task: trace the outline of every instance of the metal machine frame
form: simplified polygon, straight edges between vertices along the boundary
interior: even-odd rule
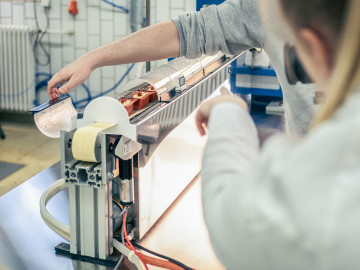
[[[134,227],[134,240],[140,240],[149,230],[198,173],[201,165],[201,155],[205,141],[195,130],[193,113],[200,103],[212,94],[217,87],[227,78],[227,66],[235,57],[231,58],[219,53],[212,57],[203,57],[195,60],[177,59],[161,67],[130,83],[125,91],[116,98],[103,97],[90,102],[85,109],[83,118],[77,120],[77,129],[95,122],[109,122],[117,124],[101,132],[98,137],[94,149],[99,162],[90,163],[74,159],[72,152],[72,139],[76,131],[61,131],[61,161],[62,175],[69,186],[70,218],[70,253],[102,259],[107,259],[113,251],[112,241],[114,228],[119,226],[119,218],[113,214],[113,199],[129,207],[127,221]],[[126,97],[137,89],[150,85],[156,90],[158,99],[142,109],[134,112],[129,116],[124,108],[116,99]]]

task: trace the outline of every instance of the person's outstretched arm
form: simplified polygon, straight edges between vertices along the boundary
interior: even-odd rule
[[[166,21],[143,29],[132,34],[122,39],[100,47],[89,52],[62,69],[52,77],[48,84],[48,94],[51,99],[57,97],[58,93],[63,94],[67,93],[75,87],[88,79],[95,68],[105,66],[157,60],[166,58],[179,56],[180,46],[179,38],[177,29],[173,21]],[[68,82],[58,89],[56,88],[60,83]]]
[[[229,54],[235,54],[253,47],[263,47],[265,36],[258,10],[257,0],[228,0],[218,6],[213,5],[202,9],[198,12],[184,13],[174,20],[160,23],[141,30],[122,39],[96,49],[81,57],[55,74],[48,84],[48,93],[50,98],[55,98],[58,90],[61,95],[69,92],[76,86],[84,82],[90,75],[95,68],[103,66],[157,60],[171,57],[184,56],[188,58],[197,58],[203,54],[212,55],[220,51]],[[56,87],[63,82],[68,82],[57,90]]]
[[[263,48],[266,36],[262,22],[258,6],[258,0],[228,0],[218,6],[214,5],[204,8],[197,12],[184,13],[174,20],[179,33],[180,43],[180,56],[184,56],[187,58],[196,58],[202,55],[213,55],[221,51],[224,53],[233,55],[247,50],[254,47]]]

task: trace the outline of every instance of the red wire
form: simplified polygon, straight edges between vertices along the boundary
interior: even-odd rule
[[[136,250],[131,243],[128,238],[128,236],[126,228],[126,216],[124,212],[123,217],[123,226],[124,236],[126,241],[130,247],[130,249],[134,251],[135,253],[139,258],[144,265],[146,269],[147,270],[149,270],[147,265],[139,252],[136,251]]]

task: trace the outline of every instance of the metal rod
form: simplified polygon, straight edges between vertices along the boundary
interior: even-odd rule
[[[146,25],[147,27],[150,26],[151,14],[151,0],[146,0]],[[149,72],[151,69],[151,64],[148,60],[148,62],[146,62],[146,72]]]

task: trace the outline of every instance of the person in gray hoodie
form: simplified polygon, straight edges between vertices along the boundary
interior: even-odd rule
[[[277,1],[255,0],[229,0],[217,6],[213,5],[202,9],[198,12],[184,13],[176,19],[156,24],[136,32],[122,39],[98,48],[87,53],[55,74],[48,84],[48,93],[50,98],[54,98],[59,94],[67,93],[87,79],[95,68],[104,66],[156,60],[172,57],[184,56],[188,58],[197,58],[203,54],[212,55],[220,51],[227,54],[236,54],[254,47],[263,48],[268,55],[276,71],[283,90],[285,110],[288,129],[290,133],[301,136],[306,133],[313,118],[314,112],[314,85],[289,85],[285,76],[283,51],[285,42],[289,39],[289,32],[276,10]],[[67,81],[66,83],[57,90],[57,86]],[[263,22],[260,15],[262,9]]]

